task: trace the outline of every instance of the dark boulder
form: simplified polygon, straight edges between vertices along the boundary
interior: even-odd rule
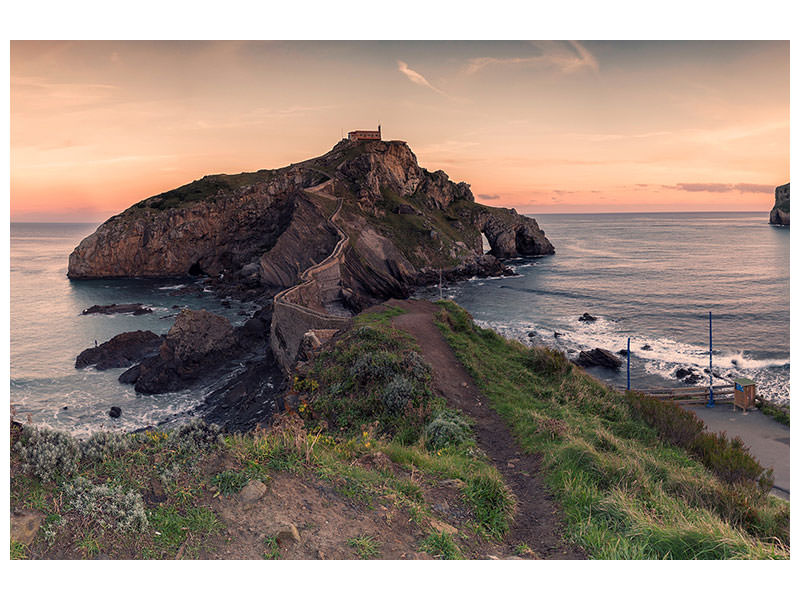
[[[626,357],[628,356],[628,350],[626,349],[622,349],[618,351],[617,354],[621,356]]]
[[[597,318],[585,312],[582,316],[580,316],[578,320],[582,322],[594,322],[598,319]]]
[[[108,414],[112,418],[118,418],[120,417],[122,412],[121,408],[116,406],[112,406]]]
[[[701,377],[699,373],[692,367],[685,368],[681,367],[676,370],[674,374],[676,378],[688,384],[695,384],[699,382]]]
[[[76,359],[75,368],[82,368],[93,365],[99,370],[128,367],[135,363],[156,352],[161,342],[161,337],[151,331],[140,331],[126,332],[118,335],[98,346],[89,348],[81,352]]]
[[[590,351],[581,351],[575,363],[582,367],[601,367],[619,371],[622,365],[622,361],[613,353],[607,350],[599,348],[596,348]]]
[[[641,347],[641,350],[645,351],[649,351],[653,349],[652,348],[649,344],[646,344]]]

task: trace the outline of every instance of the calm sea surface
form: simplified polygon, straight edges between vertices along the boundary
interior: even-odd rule
[[[517,277],[466,281],[443,290],[468,310],[483,324],[522,341],[548,344],[569,352],[601,346],[617,352],[631,336],[633,385],[641,387],[676,383],[672,374],[678,366],[707,367],[708,311],[714,314],[714,365],[725,378],[744,374],[758,382],[759,390],[772,400],[789,403],[789,230],[769,227],[764,213],[690,213],[686,214],[548,215],[536,217],[558,252],[554,256],[513,262]],[[256,307],[235,302],[227,309],[211,293],[175,295],[186,281],[111,280],[71,282],[66,278],[67,258],[74,247],[97,226],[93,224],[16,224],[11,224],[11,402],[19,417],[84,434],[99,429],[132,429],[181,415],[202,401],[203,390],[144,397],[116,381],[122,369],[100,372],[93,369],[75,370],[73,361],[80,351],[124,331],[147,329],[164,334],[170,327],[180,307],[206,308],[240,323],[246,318],[238,313]],[[84,307],[115,303],[141,302],[155,311],[148,315],[80,315]],[[114,421],[106,415],[112,404],[123,408],[122,418]],[[615,376],[599,371],[598,375],[624,385],[625,372]],[[576,320],[585,311],[599,318],[589,325]],[[437,296],[437,290],[422,290],[420,296]]]
[[[743,375],[755,380],[765,397],[781,403],[789,403],[789,229],[769,226],[766,213],[753,213],[679,213],[568,215],[536,215],[537,220],[556,249],[556,255],[511,263],[518,277],[468,281],[448,286],[443,292],[468,310],[482,324],[523,342],[549,345],[568,352],[600,347],[616,352],[626,347],[627,338],[631,336],[632,362],[632,388],[678,385],[673,373],[680,366],[694,366],[699,371],[708,366],[708,311],[713,313],[714,369],[726,378]],[[625,370],[617,376],[599,368],[594,375],[625,386]],[[591,325],[577,321],[585,311],[599,319]],[[425,290],[419,296],[436,297],[439,290]]]

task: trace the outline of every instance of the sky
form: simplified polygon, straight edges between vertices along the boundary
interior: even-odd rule
[[[452,180],[469,182],[477,201],[530,213],[770,210],[776,186],[789,181],[789,42],[704,42],[512,41],[490,42],[118,42],[57,42],[11,41],[11,221],[99,222],[138,201],[207,175],[276,168],[326,153],[348,130],[381,127],[385,138],[406,140],[425,169],[446,171]]]

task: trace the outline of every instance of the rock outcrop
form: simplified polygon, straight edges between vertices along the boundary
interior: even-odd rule
[[[140,202],[105,222],[70,254],[68,276],[75,279],[113,277],[167,277],[206,274],[228,282],[256,283],[272,294],[296,283],[300,272],[327,257],[337,242],[336,232],[327,220],[333,207],[307,189],[329,180],[333,195],[345,199],[340,221],[353,240],[344,267],[345,287],[352,289],[355,307],[407,293],[427,267],[455,272],[472,272],[468,265],[483,255],[481,232],[487,236],[494,256],[500,259],[554,253],[552,246],[534,220],[513,211],[476,204],[468,184],[452,182],[443,171],[430,172],[418,165],[416,157],[405,142],[340,142],[326,155],[285,168],[232,175],[212,175]]]
[[[233,327],[227,319],[204,310],[184,310],[178,316],[161,344],[157,355],[147,358],[121,375],[119,380],[124,383],[133,383],[137,392],[146,393],[161,393],[183,389],[206,374],[218,368],[234,356],[237,343]]]
[[[578,366],[587,367],[601,367],[613,370],[619,370],[622,365],[622,361],[613,353],[605,349],[597,348],[590,351],[581,351],[575,362]]]
[[[151,331],[139,331],[121,333],[98,346],[89,348],[81,352],[76,359],[75,368],[82,368],[93,365],[99,370],[128,367],[150,355],[157,352],[161,344],[162,338]]]
[[[775,203],[770,213],[769,222],[774,225],[790,226],[790,183],[782,185],[775,188]]]
[[[149,308],[137,303],[138,304],[122,304],[100,305],[94,305],[82,311],[81,315],[101,314],[108,315],[129,313],[135,316],[152,313],[152,309]]]
[[[68,275],[72,278],[111,277],[164,277],[182,275],[211,275],[207,283],[233,294],[238,285],[249,293],[258,287],[265,297],[276,297],[270,340],[275,355],[284,367],[293,361],[306,329],[338,328],[348,315],[391,297],[406,297],[415,286],[437,281],[440,273],[448,279],[509,273],[500,259],[551,254],[555,251],[535,220],[510,210],[476,204],[468,183],[453,183],[443,171],[430,172],[420,166],[407,143],[398,141],[352,142],[343,140],[325,155],[278,170],[207,177],[143,201],[107,221],[77,247],[70,256]],[[122,378],[136,382],[137,391],[165,391],[172,386],[153,373],[172,370],[180,381],[192,373],[196,362],[181,356],[171,332],[161,349],[161,363],[154,372],[148,360]],[[491,245],[490,256],[484,255],[482,233]]]

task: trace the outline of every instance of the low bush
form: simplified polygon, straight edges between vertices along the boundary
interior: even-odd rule
[[[772,487],[774,480],[772,469],[767,470],[755,460],[739,438],[731,440],[723,433],[712,433],[704,430],[705,426],[697,416],[679,406],[665,402],[656,398],[637,393],[628,393],[627,398],[635,416],[655,428],[658,434],[663,440],[683,448],[695,455],[705,466],[727,483],[738,483],[751,482],[766,492]]]
[[[25,472],[29,472],[43,481],[51,481],[57,478],[67,478],[77,470],[82,454],[81,446],[73,437],[64,432],[43,428],[38,428],[25,425],[22,435],[16,446]]]
[[[100,461],[107,457],[124,452],[131,448],[134,439],[129,435],[105,431],[93,433],[87,440],[80,443],[84,458],[94,461]]]
[[[461,415],[454,411],[450,410],[441,410],[425,428],[426,445],[429,449],[436,450],[451,446],[455,446],[465,441],[470,436],[470,426]]]
[[[220,427],[216,425],[207,423],[198,419],[196,419],[169,432],[167,441],[169,445],[185,453],[193,453],[200,452],[211,449],[218,446],[222,442],[223,438]]]
[[[396,415],[402,414],[413,401],[417,394],[414,383],[408,377],[401,375],[395,375],[383,390],[382,398],[384,405],[389,412]]]
[[[148,525],[148,521],[141,494],[131,490],[125,491],[118,487],[106,484],[96,485],[81,476],[64,486],[65,505],[68,510],[74,510],[85,516],[90,516],[103,528],[112,528],[122,531],[144,531]]]
[[[364,354],[358,357],[350,369],[351,376],[361,383],[366,384],[378,380],[382,381],[387,380],[400,372],[400,365],[396,356],[390,352],[384,351],[378,351],[370,354]]]

